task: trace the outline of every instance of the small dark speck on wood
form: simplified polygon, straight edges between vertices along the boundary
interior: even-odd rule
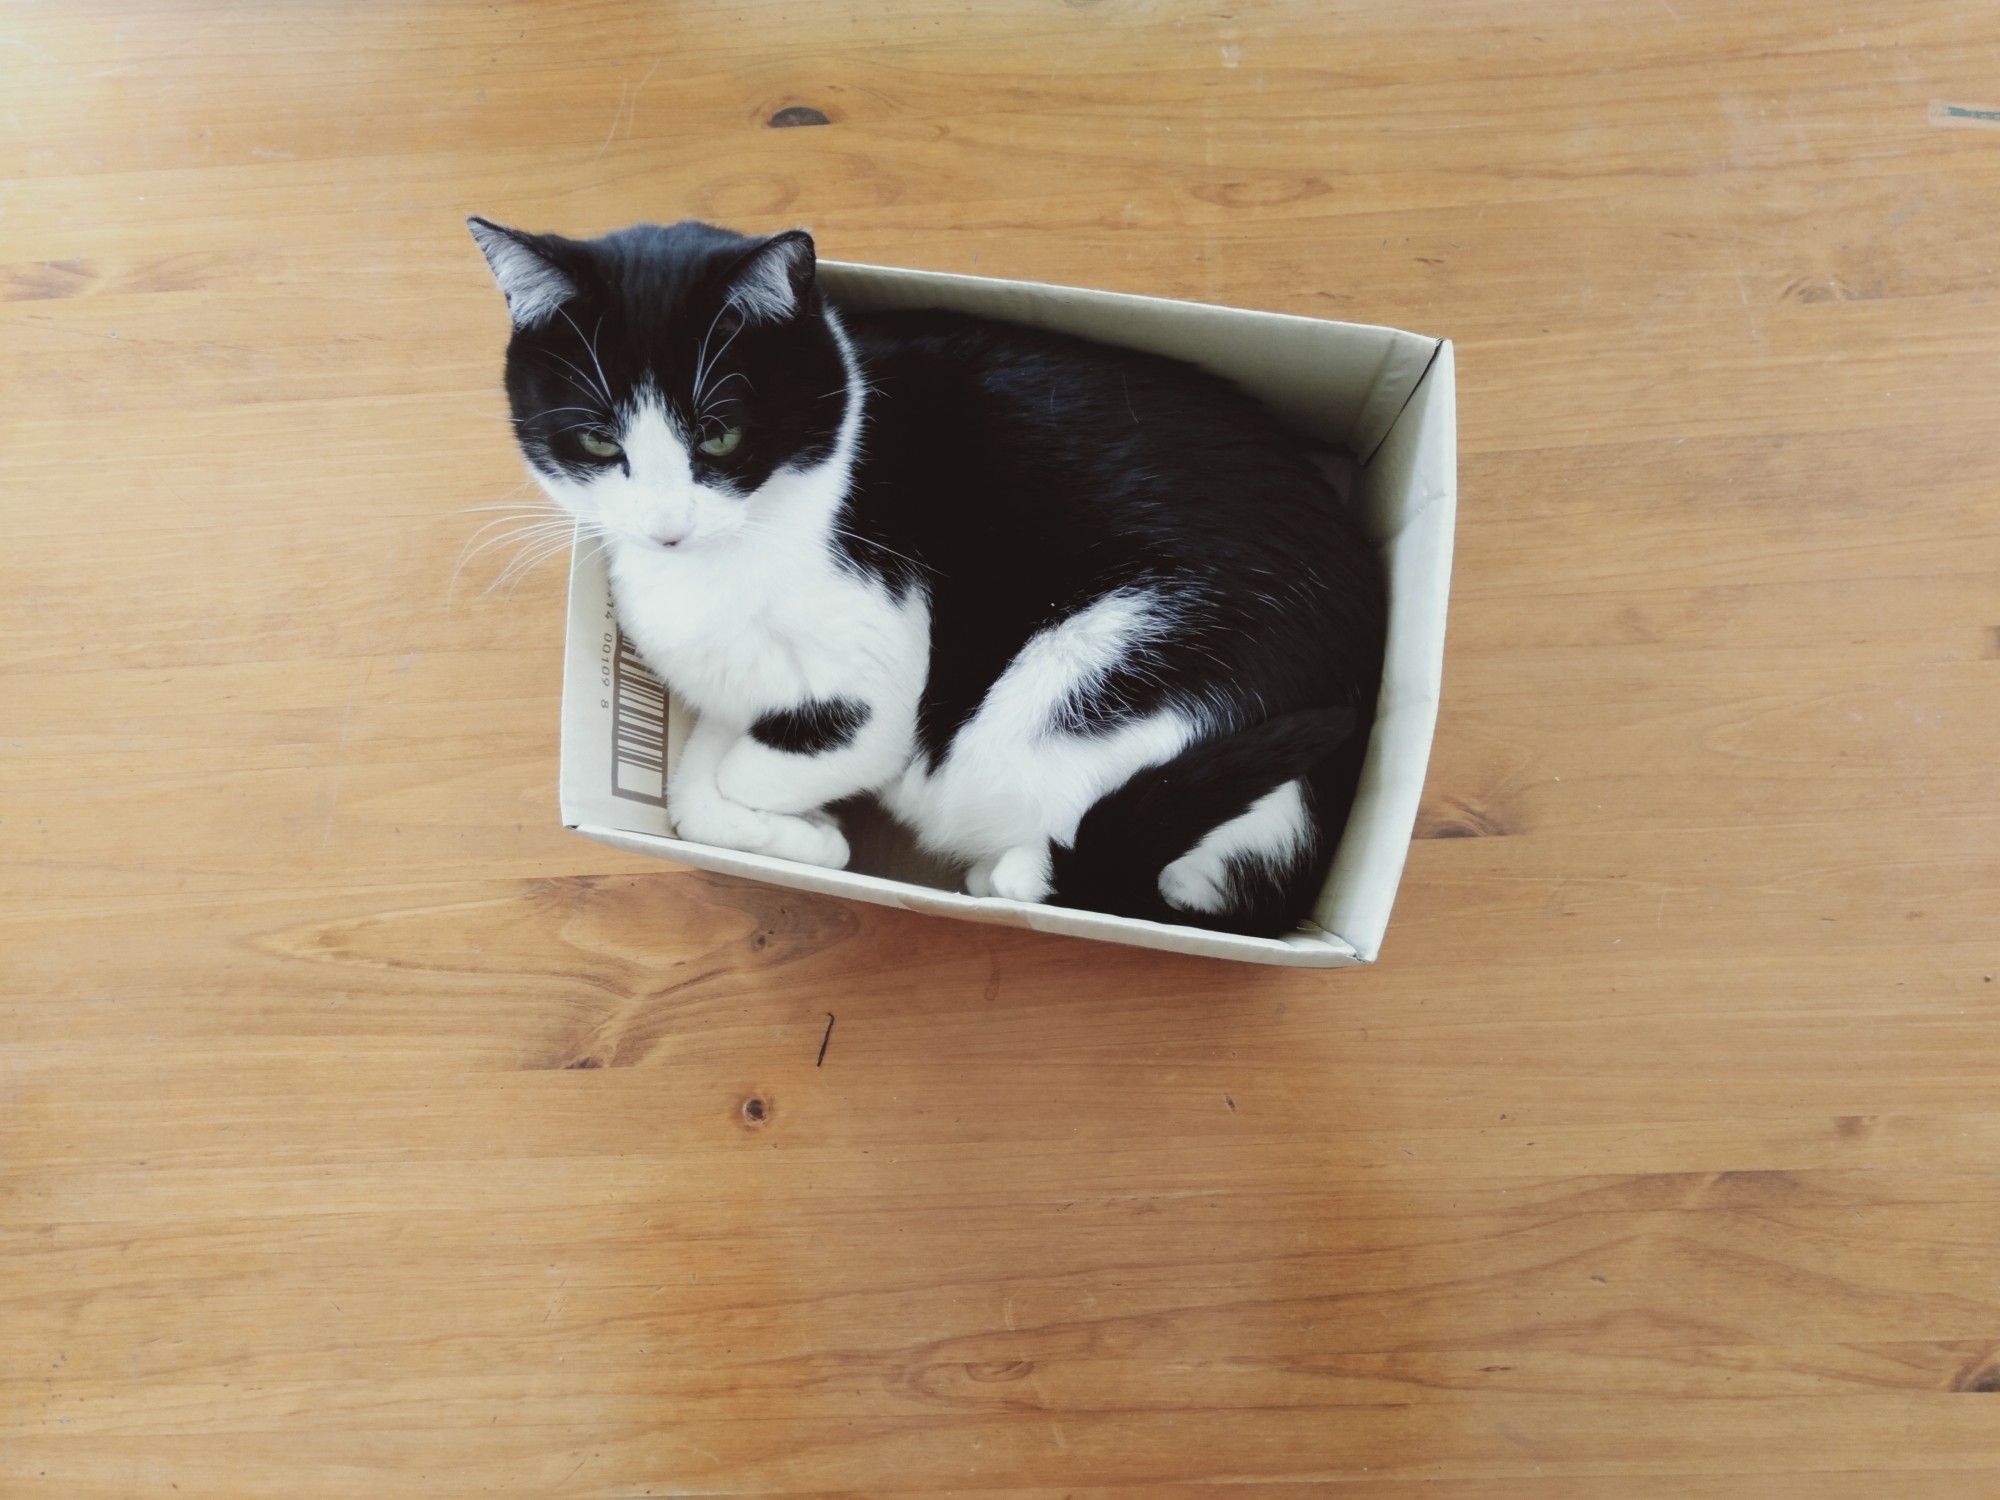
[[[823,1065],[835,1021],[835,1014],[828,1012],[827,1021],[815,1064],[816,1068]]]
[[[2000,1366],[1990,1364],[1976,1368],[1964,1373],[1955,1381],[1954,1388],[1961,1393],[2000,1393]]]
[[[794,105],[780,109],[769,118],[768,125],[772,128],[788,128],[826,125],[831,123],[829,117],[820,110],[808,106]]]
[[[1232,1096],[1225,1094],[1225,1103],[1231,1113],[1236,1112],[1236,1104]]]

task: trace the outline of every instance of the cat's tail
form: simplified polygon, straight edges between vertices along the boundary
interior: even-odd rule
[[[1111,913],[1267,936],[1288,933],[1306,917],[1318,896],[1355,792],[1368,737],[1364,720],[1351,708],[1325,708],[1283,714],[1237,732],[1196,743],[1165,763],[1141,771],[1095,804],[1082,818],[1073,844],[1052,849],[1053,902]]]

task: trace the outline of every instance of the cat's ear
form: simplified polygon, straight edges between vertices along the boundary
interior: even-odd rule
[[[809,232],[796,228],[770,238],[747,253],[731,271],[727,302],[752,322],[784,322],[794,317],[810,305],[816,272],[815,246]]]
[[[505,296],[513,324],[518,329],[530,328],[550,317],[558,307],[576,295],[578,289],[566,271],[554,260],[547,241],[475,216],[466,222]]]

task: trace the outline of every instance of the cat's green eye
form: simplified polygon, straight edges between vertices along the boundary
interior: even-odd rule
[[[593,432],[584,432],[579,435],[578,441],[584,452],[594,458],[607,461],[613,460],[622,456],[623,450],[617,442]]]
[[[737,449],[742,439],[742,429],[732,427],[717,435],[700,442],[699,447],[701,452],[712,457],[726,457]]]

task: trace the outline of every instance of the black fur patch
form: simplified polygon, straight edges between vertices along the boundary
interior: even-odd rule
[[[773,749],[800,755],[822,754],[849,744],[871,715],[869,706],[850,699],[814,700],[797,707],[763,714],[750,728],[751,737]]]

